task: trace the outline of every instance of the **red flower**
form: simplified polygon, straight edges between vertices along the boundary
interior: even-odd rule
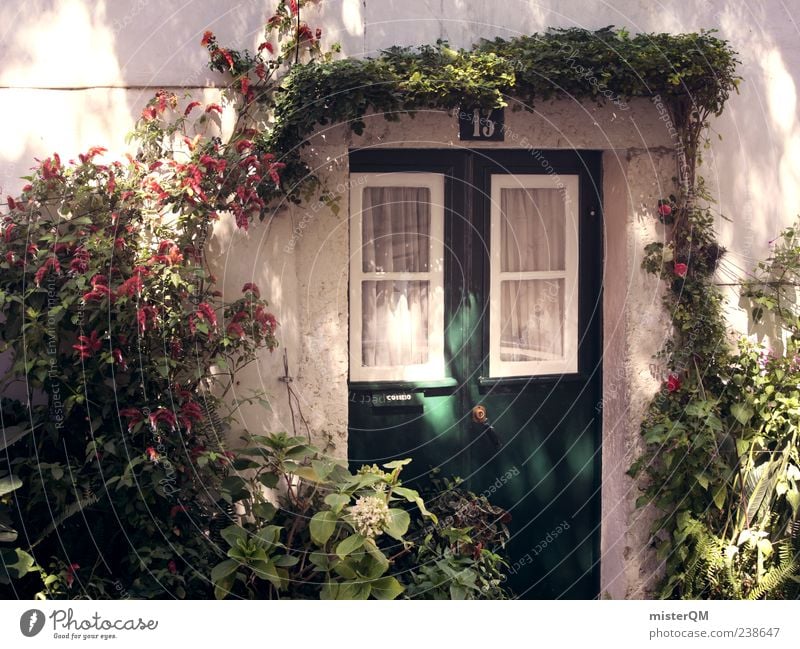
[[[177,566],[175,561],[171,559],[168,563],[168,569],[171,574],[176,574],[177,572]]]
[[[3,234],[5,243],[9,243],[12,237],[13,230],[16,228],[16,224],[10,222],[5,229]]]
[[[185,505],[178,504],[180,505],[175,505],[171,508],[170,513],[170,517],[174,518],[178,513],[185,513],[188,511]]]
[[[178,419],[187,432],[191,433],[192,427],[195,422],[200,422],[203,418],[203,412],[201,406],[194,401],[190,400],[180,406],[180,409]]]
[[[203,302],[198,305],[198,308],[196,313],[198,318],[202,320],[205,319],[212,325],[215,329],[217,325],[217,318],[215,313],[211,306],[207,302]]]
[[[46,259],[42,267],[39,268],[36,273],[34,279],[36,286],[39,286],[44,278],[51,269],[55,271],[59,275],[61,274],[61,270],[58,259],[54,256],[53,256]]]
[[[73,258],[70,263],[70,270],[77,274],[84,274],[88,269],[90,254],[84,247],[80,246],[74,251]]]
[[[177,420],[175,414],[170,410],[163,408],[159,408],[149,415],[149,421],[151,426],[154,431],[157,429],[159,422],[163,421],[173,430],[175,429]]]
[[[154,120],[157,116],[157,110],[155,106],[148,106],[143,109],[142,113],[142,117],[146,120]]]
[[[96,156],[105,153],[107,149],[100,147],[95,146],[90,148],[86,154],[79,154],[79,158],[81,163],[85,163],[89,162]]]
[[[152,447],[147,447],[145,451],[146,455],[147,455],[148,459],[154,462],[157,462],[159,458],[159,455],[157,451]]]
[[[684,263],[674,263],[674,271],[675,275],[682,278],[686,277],[688,270],[688,266]]]
[[[16,208],[16,203],[13,197],[9,195],[8,197],[7,195],[7,203],[10,210],[15,210]]]
[[[147,329],[148,320],[155,324],[157,317],[157,311],[154,306],[147,305],[137,310],[137,320],[140,333],[144,333]]]
[[[289,0],[290,9],[292,14],[293,15],[297,15],[299,9],[298,5],[297,0]]]
[[[313,41],[313,35],[309,26],[305,23],[301,23],[297,31],[297,37],[299,41],[308,40]]]
[[[112,356],[115,362],[121,365],[123,371],[127,370],[127,365],[122,354],[122,351],[118,348],[112,349]]]
[[[218,113],[220,114],[223,112],[221,106],[215,103],[212,103],[207,106],[205,110],[206,113],[209,113],[213,111]]]
[[[5,257],[6,261],[10,266],[15,264],[16,260],[13,251],[8,250],[10,251],[7,251]]]
[[[670,393],[674,392],[680,389],[682,384],[680,378],[674,374],[670,374],[667,381],[667,388]]]
[[[130,432],[135,425],[143,420],[143,416],[140,410],[132,407],[130,407],[119,410],[119,415],[128,419],[128,431]]]
[[[251,292],[256,298],[260,298],[260,291],[256,284],[248,282],[244,285],[242,289],[242,293]]]
[[[244,95],[248,95],[250,90],[250,79],[247,77],[243,77],[241,80],[241,85],[240,92]]]
[[[233,58],[228,50],[224,48],[218,48],[214,54],[215,56],[224,58],[229,68],[233,69],[234,65]]]
[[[259,45],[258,50],[260,52],[266,49],[270,54],[274,54],[274,48],[271,42],[264,42]]]
[[[230,337],[237,336],[240,338],[244,338],[246,334],[243,329],[238,323],[232,322],[227,326],[226,332]]]
[[[102,301],[103,297],[113,298],[110,289],[106,286],[102,284],[99,284],[90,291],[84,294],[82,298],[84,302],[95,301]]]
[[[204,48],[215,40],[214,33],[209,30],[205,31],[201,40],[201,44]]]
[[[99,337],[97,331],[92,331],[89,336],[82,335],[78,337],[79,343],[72,346],[79,354],[80,359],[84,359],[92,357],[95,353],[101,349],[102,345],[101,339]]]
[[[134,297],[141,294],[143,287],[142,277],[138,274],[135,274],[121,284],[117,290],[117,296],[123,296]]]
[[[260,324],[263,332],[274,331],[277,327],[277,320],[272,314],[265,311],[263,306],[259,305],[256,309],[254,316],[255,320]]]
[[[80,569],[80,565],[76,563],[71,563],[68,567],[66,571],[65,580],[67,584],[68,588],[71,588],[75,578],[77,570]]]
[[[191,101],[187,106],[184,112],[184,116],[188,116],[194,108],[201,105],[201,102],[197,101]]]
[[[315,32],[315,37],[318,42],[321,38],[322,34],[322,30],[321,28],[317,28]]]
[[[661,203],[658,208],[658,212],[661,217],[669,217],[672,213],[672,207],[666,203]]]

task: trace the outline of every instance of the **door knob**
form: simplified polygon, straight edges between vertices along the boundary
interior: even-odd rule
[[[472,412],[472,417],[474,422],[480,424],[484,424],[488,423],[488,413],[485,406],[479,404],[473,407]]]
[[[489,420],[487,410],[485,406],[480,404],[473,407],[472,412],[472,418],[475,423],[481,426],[483,430],[488,436],[492,443],[499,448],[501,445],[501,441],[499,436]]]

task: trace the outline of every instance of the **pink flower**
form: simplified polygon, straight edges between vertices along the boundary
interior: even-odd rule
[[[688,266],[684,263],[674,263],[674,274],[679,277],[684,278],[686,277],[688,270]]]
[[[145,451],[146,455],[147,455],[148,459],[154,462],[157,462],[159,458],[159,455],[157,451],[152,447],[147,447]]]
[[[171,559],[168,563],[168,569],[171,574],[176,574],[177,572],[177,566],[175,561]]]
[[[682,384],[681,380],[678,376],[674,374],[670,374],[667,381],[667,388],[670,393],[674,392],[680,389]]]

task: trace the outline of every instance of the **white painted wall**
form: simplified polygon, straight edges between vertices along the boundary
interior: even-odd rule
[[[428,43],[442,37],[461,47],[479,39],[528,33],[554,26],[602,27],[612,23],[636,31],[690,31],[713,26],[739,50],[745,83],[713,127],[722,137],[707,153],[703,170],[728,221],[718,220],[722,243],[731,250],[720,281],[730,281],[729,273],[749,268],[767,252],[767,241],[800,210],[800,124],[797,94],[800,81],[800,45],[796,20],[788,4],[779,0],[699,0],[660,2],[648,0],[560,0],[487,2],[480,0],[325,0],[310,22],[322,25],[327,39],[341,41],[346,55],[370,55],[387,46]],[[221,42],[253,48],[269,8],[269,1],[175,0],[3,0],[0,7],[0,194],[16,192],[33,159],[58,151],[66,158],[99,143],[121,154],[126,133],[156,88],[201,86],[210,101],[220,78],[209,72],[199,40],[205,28],[215,30]],[[638,270],[642,245],[658,234],[651,210],[658,197],[668,193],[672,169],[666,136],[651,106],[641,105],[626,115],[562,102],[540,106],[536,116],[512,115],[517,127],[540,147],[591,147],[605,149],[606,235],[606,406],[604,412],[604,479],[603,588],[614,597],[639,596],[654,564],[644,551],[644,526],[632,524],[634,489],[622,475],[638,446],[637,419],[656,383],[647,367],[665,331],[659,308],[659,286]],[[238,293],[244,281],[258,281],[282,324],[281,339],[289,354],[290,370],[315,436],[339,453],[345,453],[347,405],[347,223],[343,215],[305,209],[287,212],[245,234],[222,221],[212,244],[217,272],[226,293]],[[272,395],[274,413],[243,409],[243,422],[253,430],[289,428],[281,350],[260,360],[242,378],[241,397],[250,388],[262,388]],[[377,118],[361,140],[337,127],[308,154],[335,185],[347,180],[346,147],[366,143],[405,142],[408,133]],[[416,121],[417,135],[432,146],[456,141],[452,118],[435,114]],[[748,327],[745,313],[737,309],[734,294],[730,318],[742,330]]]

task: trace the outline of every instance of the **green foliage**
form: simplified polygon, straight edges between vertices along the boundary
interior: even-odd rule
[[[408,460],[394,461],[381,467],[364,467],[353,475],[342,462],[325,457],[304,438],[280,435],[247,437],[234,465],[247,470],[247,476],[225,481],[222,497],[243,511],[220,533],[228,556],[209,573],[218,599],[232,595],[249,598],[394,599],[402,595],[412,598],[496,598],[505,596],[502,558],[484,546],[484,541],[497,552],[497,538],[505,539],[496,520],[476,530],[475,524],[506,515],[486,502],[452,487],[432,493],[438,506],[429,512],[418,492],[402,485],[400,475]]]
[[[237,116],[229,137],[223,141],[219,105],[184,100],[162,89],[145,107],[132,135],[140,150],[126,162],[98,163],[104,151],[96,147],[65,164],[56,153],[37,165],[20,197],[8,197],[0,245],[0,307],[5,317],[0,340],[14,361],[6,381],[24,385],[24,400],[3,403],[0,490],[0,584],[17,597],[204,597],[210,595],[209,576],[216,596],[364,598],[503,596],[503,515],[483,500],[450,487],[448,524],[426,529],[444,510],[427,510],[420,495],[400,483],[401,461],[354,474],[295,437],[258,437],[236,457],[218,442],[231,420],[220,413],[237,371],[261,349],[274,349],[276,323],[254,285],[246,285],[241,296],[223,302],[205,260],[205,241],[219,212],[232,212],[238,228],[266,215],[270,203],[307,198],[322,187],[303,160],[302,151],[319,125],[342,123],[361,134],[370,112],[392,119],[421,110],[504,106],[515,96],[528,104],[559,96],[600,101],[660,97],[672,118],[693,171],[701,130],[737,85],[734,53],[711,33],[629,35],[623,30],[558,30],[456,50],[443,43],[415,49],[393,48],[370,60],[339,60],[320,50],[320,34],[300,19],[305,0],[279,1],[256,53],[222,48],[210,31],[202,37],[213,69],[231,76],[224,95]],[[667,486],[680,449],[701,448],[716,458],[710,466],[692,465],[700,486],[683,484],[693,507],[732,499],[736,482],[722,453],[730,423],[756,421],[757,402],[723,403],[707,396],[698,370],[698,383],[654,410],[649,419],[651,444],[667,443],[673,454],[658,458]],[[675,320],[681,331],[710,346],[720,339],[719,299],[704,283],[715,262],[709,212],[696,208],[685,190],[675,201],[674,261],[690,268],[685,276],[672,278]],[[767,490],[757,482],[759,520],[772,493],[793,504],[796,484],[779,480]],[[670,349],[687,369],[709,360],[692,345]],[[652,248],[648,264],[666,273],[665,251]],[[786,580],[768,566],[756,588]],[[768,444],[753,456],[753,469],[777,450]],[[245,509],[244,517],[231,517],[233,505]],[[686,430],[704,431],[689,442]]]
[[[561,97],[580,100],[623,102],[637,97],[657,99],[665,106],[693,164],[697,152],[699,132],[709,115],[718,115],[731,92],[737,89],[736,56],[727,43],[708,31],[688,34],[631,34],[609,27],[594,31],[579,29],[553,29],[541,34],[482,42],[469,49],[452,49],[445,41],[416,48],[391,47],[375,58],[334,60],[331,53],[321,53],[318,41],[301,28],[299,33],[289,21],[287,10],[281,4],[274,22],[268,24],[264,44],[276,34],[302,33],[302,57],[297,47],[276,51],[274,56],[264,57],[264,47],[257,53],[220,48],[213,39],[206,44],[211,55],[211,68],[234,75],[236,89],[244,79],[247,88],[242,105],[256,124],[256,141],[260,150],[271,152],[284,166],[280,185],[260,184],[259,195],[267,203],[286,199],[297,202],[319,188],[319,181],[302,159],[302,151],[319,125],[346,124],[355,134],[362,134],[368,114],[381,115],[389,121],[420,110],[450,110],[472,106],[532,109],[535,102]]]
[[[655,397],[642,430],[647,451],[632,469],[633,475],[646,474],[648,479],[640,504],[653,503],[660,512],[653,530],[660,557],[666,561],[666,574],[660,593],[665,597],[698,598],[796,598],[800,592],[796,576],[800,567],[800,440],[796,429],[800,414],[800,352],[793,299],[800,256],[793,227],[785,232],[771,259],[759,265],[759,275],[743,291],[754,299],[756,315],[775,317],[789,333],[783,354],[775,354],[742,338],[734,351],[719,344],[724,332],[717,294],[708,281],[712,268],[696,264],[694,273],[705,280],[697,281],[687,272],[688,292],[698,292],[686,306],[685,288],[671,296],[676,327],[685,323],[703,332],[699,338],[681,336],[683,348],[671,350],[672,362],[689,359],[692,365],[675,370],[674,379]],[[648,265],[664,251],[653,246],[648,252]],[[708,226],[703,224],[704,234],[694,238],[706,246]],[[705,338],[711,330],[718,334],[716,340]]]

